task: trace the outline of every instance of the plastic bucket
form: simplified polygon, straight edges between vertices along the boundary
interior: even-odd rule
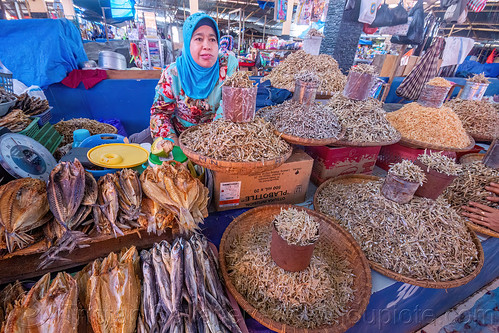
[[[388,173],[382,186],[381,191],[382,195],[388,199],[398,203],[403,204],[408,203],[413,197],[415,193],[419,186],[419,183],[410,182],[403,179],[390,173]]]
[[[362,101],[368,98],[373,85],[375,81],[375,76],[368,74],[363,74],[351,71],[350,71],[348,75],[346,84],[343,93],[344,96],[350,99]]]
[[[461,99],[468,100],[474,100],[481,101],[489,85],[489,83],[478,83],[467,81],[460,96]]]
[[[309,266],[313,252],[315,247],[315,243],[310,245],[302,246],[289,244],[280,236],[276,230],[274,222],[272,222],[271,252],[271,257],[278,266],[287,271],[294,272],[301,271],[305,269]]]
[[[303,50],[307,53],[313,55],[319,55],[320,48],[322,40],[322,37],[318,36],[312,36],[305,38],[303,41]]]
[[[451,87],[445,87],[437,86],[426,84],[417,102],[421,105],[425,107],[440,108],[443,104]]]
[[[224,86],[222,88],[223,114],[225,119],[234,122],[249,122],[254,119],[256,107],[257,87],[247,88],[239,88]]]
[[[305,105],[312,105],[315,100],[316,95],[318,87],[318,83],[312,82],[305,82],[300,80],[296,80],[295,85],[295,90],[292,97],[292,100]]]
[[[416,190],[415,195],[421,197],[423,197],[435,200],[440,196],[443,192],[453,181],[457,176],[450,176],[439,172],[432,169],[428,169],[428,167],[416,159],[413,163],[418,166],[422,169],[426,176],[426,182]]]

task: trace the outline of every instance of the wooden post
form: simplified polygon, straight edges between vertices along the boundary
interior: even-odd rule
[[[5,8],[3,1],[4,0],[0,0],[0,19],[6,19],[6,15]],[[20,17],[19,19],[21,19]]]
[[[383,91],[383,96],[382,94],[381,102],[384,102],[388,94],[391,87],[391,85],[395,76],[396,71],[404,54],[407,47],[407,45],[403,44],[400,49],[399,54],[391,71],[391,73],[388,82]]]
[[[265,33],[267,20],[267,16],[266,14],[264,18],[263,33],[263,42],[265,42]]]
[[[107,24],[106,19],[105,11],[104,7],[101,7],[102,12],[104,21],[105,32],[106,40],[109,41],[108,34]]]

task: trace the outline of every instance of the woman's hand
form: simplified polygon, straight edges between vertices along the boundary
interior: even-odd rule
[[[475,223],[489,228],[499,233],[499,209],[492,208],[486,205],[470,201],[468,206],[462,206],[463,211],[461,215],[468,217],[471,221]],[[495,183],[490,183],[490,185],[485,187],[485,189],[496,195],[487,197],[487,201],[488,200],[495,203],[499,202],[499,184]]]
[[[177,146],[179,146],[179,140],[177,135],[175,134],[169,134],[167,138],[172,139],[174,141],[174,145]]]
[[[486,198],[488,200],[495,203],[499,202],[499,184],[491,182],[490,185],[485,187],[485,189],[491,192],[491,194],[495,194],[494,196],[490,196]]]

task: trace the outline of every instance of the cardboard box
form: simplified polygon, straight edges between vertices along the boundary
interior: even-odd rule
[[[304,202],[308,187],[313,163],[313,159],[302,150],[297,150],[292,155],[285,163],[278,168],[255,175],[237,175],[225,174],[218,172],[214,172],[214,198],[213,203],[216,210],[221,211],[239,208],[261,206],[261,205],[282,203],[293,204]]]
[[[307,147],[306,150],[309,155],[314,158],[311,180],[318,185],[319,185],[328,179],[336,176],[350,174],[371,174],[377,159],[381,146],[369,147],[338,147],[319,146],[315,147]]]
[[[414,67],[416,63],[419,58],[418,56],[410,56],[408,60],[407,66],[406,64],[403,74],[402,75],[402,76],[406,76],[411,72]]]

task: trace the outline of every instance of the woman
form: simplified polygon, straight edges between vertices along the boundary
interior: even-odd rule
[[[226,78],[234,73],[238,65],[237,60],[234,56],[218,54],[220,37],[216,22],[209,16],[203,13],[197,13],[190,16],[183,25],[183,32],[184,44],[181,56],[164,70],[156,88],[156,93],[153,105],[151,108],[150,131],[153,138],[159,137],[168,138],[178,146],[178,135],[187,128],[198,124],[210,122],[216,117],[220,117],[222,112],[221,103],[221,86]]]
[[[486,205],[470,201],[469,204],[471,206],[462,206],[463,210],[464,210],[462,214],[467,217],[473,222],[480,225],[487,227],[499,233],[499,209],[492,208]],[[499,184],[495,183],[490,183],[490,185],[485,187],[486,190],[490,191],[493,195],[486,198],[493,203],[499,203]]]

